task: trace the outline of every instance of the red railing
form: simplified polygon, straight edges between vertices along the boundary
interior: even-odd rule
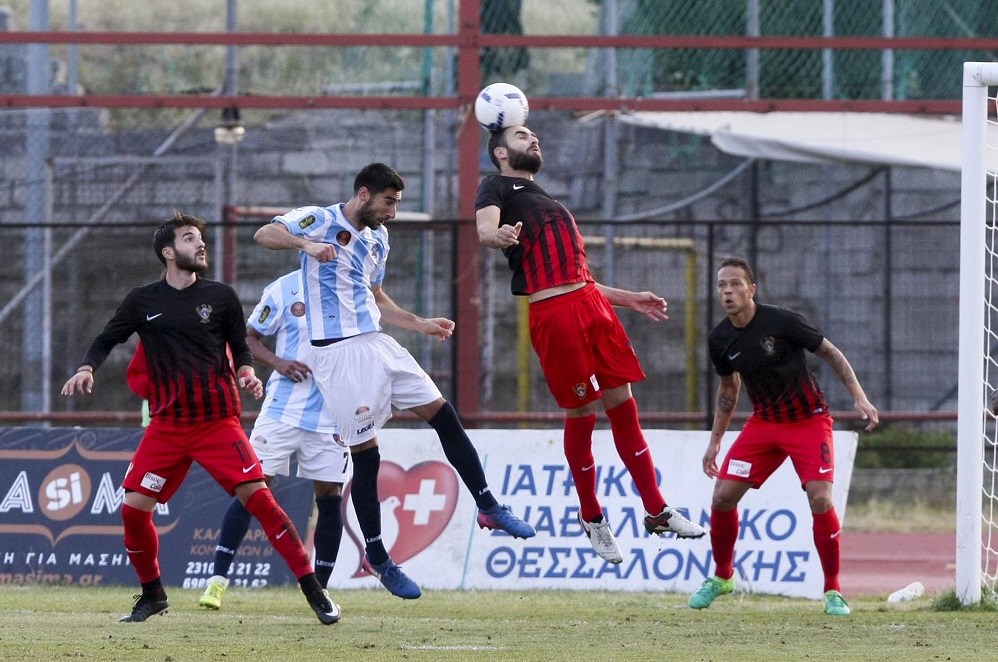
[[[123,424],[136,425],[141,422],[141,413],[136,411],[54,412],[49,413],[18,411],[0,412],[0,425],[8,425],[34,423],[48,423],[63,426],[79,426],[101,424]],[[558,411],[541,412],[461,412],[461,420],[470,426],[486,427],[490,424],[527,424],[542,427],[560,427],[564,419],[564,412]],[[894,411],[879,413],[881,423],[955,422],[958,417],[956,411],[919,412]],[[640,417],[644,425],[706,425],[704,413],[690,412],[641,412]],[[851,411],[837,411],[831,413],[836,422],[851,427],[861,427],[862,420],[857,412]],[[396,412],[393,417],[394,421],[410,423],[422,422],[417,416],[408,412]],[[242,417],[243,422],[250,423],[256,420],[257,412],[245,412]],[[742,423],[747,419],[748,413],[738,412],[733,417],[733,422]]]

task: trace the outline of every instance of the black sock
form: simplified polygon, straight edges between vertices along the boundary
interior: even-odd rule
[[[380,466],[380,452],[377,446],[352,454],[353,464],[352,499],[358,522],[364,537],[367,556],[372,564],[377,565],[385,562],[390,558],[381,538],[381,507],[377,483]]]
[[[438,434],[445,456],[458,473],[473,496],[479,509],[487,510],[495,506],[497,502],[488,485],[478,453],[464,429],[454,408],[448,401],[441,408],[428,422]]]
[[[252,517],[242,504],[238,498],[233,498],[223,517],[221,530],[214,558],[213,574],[228,578],[229,570],[234,557],[251,524]]]
[[[317,516],[314,532],[315,561],[314,566],[317,579],[322,586],[327,586],[337,558],[343,530],[343,525],[341,509],[342,495],[326,495],[316,497]]]
[[[159,600],[164,599],[167,597],[161,581],[161,576],[153,581],[141,583],[142,591],[143,596]]]
[[[303,593],[307,596],[322,592],[323,588],[319,583],[314,572],[301,576],[298,580],[300,586]]]

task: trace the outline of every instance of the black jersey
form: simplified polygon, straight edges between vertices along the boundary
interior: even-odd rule
[[[112,318],[87,350],[83,363],[97,368],[102,364],[115,345],[124,342],[135,332],[139,334],[145,354],[148,368],[151,416],[161,416],[175,423],[188,423],[237,416],[242,412],[234,367],[254,364],[246,340],[246,327],[242,305],[231,286],[199,277],[194,284],[181,290],[171,287],[165,279],[135,288],[125,298]]]
[[[476,210],[495,205],[500,208],[500,225],[512,225],[522,222],[519,244],[502,249],[512,272],[511,290],[514,295],[526,295],[560,285],[593,281],[587,262],[583,241],[574,218],[567,208],[549,195],[531,179],[491,175],[483,180],[478,189],[475,206]]]
[[[745,386],[752,405],[754,414],[767,421],[782,422],[797,421],[827,411],[827,406],[807,364],[804,350],[815,352],[824,339],[821,333],[806,321],[804,317],[790,309],[767,305],[758,305],[755,315],[745,328],[736,328],[727,317],[711,331],[708,340],[709,354],[718,375],[727,376],[738,371]]]

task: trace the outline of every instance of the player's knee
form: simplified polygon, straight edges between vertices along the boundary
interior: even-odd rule
[[[817,515],[825,513],[832,509],[834,505],[830,495],[818,495],[813,497],[809,497],[809,505],[812,513]]]

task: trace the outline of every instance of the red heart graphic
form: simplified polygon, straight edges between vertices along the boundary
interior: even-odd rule
[[[417,464],[407,470],[397,464],[383,461],[380,466],[378,483],[380,499],[382,503],[382,538],[393,561],[400,564],[414,557],[435,541],[450,522],[457,504],[459,484],[455,471],[450,465],[436,461],[429,461]],[[363,535],[352,530],[349,524],[345,524],[348,534],[358,547],[362,559],[364,554]],[[352,480],[344,492],[343,506],[345,510],[352,493]],[[367,575],[359,566],[353,576],[358,577]]]

